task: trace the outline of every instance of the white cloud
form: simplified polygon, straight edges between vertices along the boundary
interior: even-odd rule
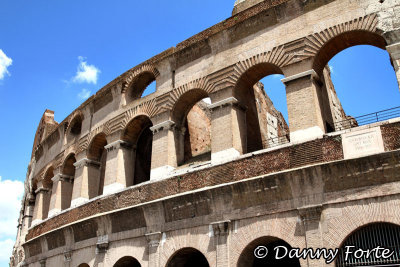
[[[7,266],[1,263],[8,264],[9,261],[12,253],[12,251],[14,244],[15,241],[11,239],[5,239],[7,240],[0,241],[0,264],[2,264],[2,266]]]
[[[98,68],[93,65],[89,65],[86,60],[82,57],[78,57],[80,63],[78,66],[77,72],[74,78],[73,77],[73,82],[80,83],[91,83],[96,84],[100,71]]]
[[[3,51],[3,50],[0,49],[0,80],[4,79],[5,75],[10,75],[7,68],[12,65],[12,59],[8,57],[7,56]]]
[[[0,175],[0,230],[0,242],[6,238],[15,238],[17,229],[17,224],[20,210],[21,206],[21,200],[23,195],[24,189],[24,184],[20,181],[2,180]]]
[[[78,98],[82,100],[84,100],[90,97],[91,93],[91,91],[87,89],[85,89],[85,88],[81,90],[78,94]]]

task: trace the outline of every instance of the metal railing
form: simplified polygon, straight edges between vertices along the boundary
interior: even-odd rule
[[[287,135],[281,136],[276,137],[267,139],[268,140],[263,141],[263,147],[265,148],[269,148],[274,147],[285,144],[290,143],[290,138],[288,133]]]
[[[398,117],[400,117],[400,106],[394,108],[383,110],[378,112],[372,113],[357,117],[353,118],[353,117],[335,123],[335,130],[338,131],[348,129],[359,126],[370,124],[376,122],[382,121]]]

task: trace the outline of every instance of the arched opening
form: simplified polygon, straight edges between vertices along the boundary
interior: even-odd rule
[[[150,119],[146,115],[141,115],[134,118],[127,126],[123,133],[122,140],[128,142],[130,145],[130,150],[125,155],[125,172],[127,186],[135,185],[150,180],[151,160],[152,152],[153,134],[150,129],[153,125]]]
[[[65,176],[60,179],[64,179],[62,183],[61,184],[61,209],[63,210],[68,209],[71,205],[72,195],[73,185],[75,174],[75,168],[74,164],[76,161],[75,156],[74,154],[70,154],[66,159],[63,165],[62,172],[63,176]]]
[[[117,261],[113,266],[114,267],[140,267],[141,265],[136,259],[130,256],[125,256]]]
[[[83,119],[82,118],[80,115],[78,115],[71,121],[67,135],[67,142],[69,142],[77,137],[81,134],[82,124]]]
[[[166,266],[169,267],[209,267],[209,264],[205,256],[199,251],[193,248],[183,248],[175,253],[169,260]]]
[[[94,161],[88,169],[89,187],[89,197],[90,199],[103,194],[104,182],[106,165],[107,157],[107,152],[105,148],[104,148],[107,144],[106,137],[104,133],[100,133],[94,137],[89,147],[88,152],[88,159]]]
[[[210,160],[211,158],[211,113],[207,106],[211,103],[208,95],[204,90],[198,89],[194,89],[182,95],[177,102],[174,107],[172,115],[172,119],[175,123],[175,138],[177,161],[178,166],[197,163]]]
[[[47,192],[44,193],[43,198],[42,215],[43,219],[46,219],[48,216],[50,204],[51,197],[53,185],[53,183],[51,179],[54,177],[54,169],[51,165],[51,167],[49,167],[45,174],[42,184],[43,188],[47,189]]]
[[[385,110],[399,106],[400,98],[396,76],[388,54],[385,49],[386,43],[383,37],[378,34],[366,31],[350,31],[339,35],[328,41],[320,50],[316,56],[313,63],[313,67],[322,81],[322,97],[323,111],[325,119],[326,131],[329,132],[346,129],[400,116],[400,109],[393,111],[383,111]]]
[[[144,72],[143,72],[135,77],[131,84],[130,88],[128,88],[126,97],[127,99],[127,103],[139,98],[150,94],[155,92],[156,90],[156,78],[153,72],[148,71]]]
[[[262,237],[253,241],[244,249],[239,258],[237,265],[239,267],[262,267],[266,266],[273,267],[300,267],[300,263],[298,259],[292,258],[292,260],[289,256],[283,257],[284,255],[285,248],[289,250],[293,248],[289,244],[282,240],[274,237]],[[268,253],[265,253],[265,248],[267,249]],[[255,256],[257,253],[258,257]]]
[[[83,263],[78,266],[79,267],[90,267],[88,264],[84,263]]]
[[[339,267],[362,266],[399,266],[400,262],[400,226],[388,223],[373,223],[359,228],[347,237],[341,246],[339,254],[336,260],[336,266]],[[373,253],[369,256],[365,254],[363,255],[354,253],[356,250],[361,249],[365,251],[379,247],[388,249],[392,252],[394,252],[392,256],[386,259],[381,258],[377,258],[375,253]]]
[[[289,142],[289,126],[281,112],[275,107],[273,102],[266,92],[265,89],[271,92],[276,92],[274,101],[285,103],[282,105],[287,115],[285,88],[280,80],[283,76],[282,70],[276,65],[268,63],[260,63],[248,69],[239,79],[236,85],[234,95],[241,103],[247,107],[246,114],[246,153],[248,153],[280,144]],[[282,93],[277,91],[282,89]]]

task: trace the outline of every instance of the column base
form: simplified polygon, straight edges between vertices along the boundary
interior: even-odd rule
[[[104,186],[103,193],[103,195],[109,195],[117,192],[122,190],[126,188],[126,186],[120,183],[115,183],[108,185]]]
[[[324,131],[319,127],[318,126],[314,126],[306,129],[300,130],[295,131],[290,133],[290,139],[291,143],[296,143],[303,142],[320,138],[324,135]]]
[[[48,217],[52,217],[57,215],[57,214],[61,213],[61,210],[59,209],[53,209],[49,211],[48,216]]]
[[[234,148],[230,148],[228,149],[214,153],[211,154],[211,162],[213,165],[218,164],[219,164],[234,160],[240,156],[240,152]]]
[[[166,176],[176,168],[173,167],[168,165],[164,165],[166,166],[159,167],[151,170],[150,179],[151,180],[157,180],[161,179]]]
[[[78,198],[71,201],[71,207],[74,207],[79,206],[88,202],[90,200],[86,198]]]

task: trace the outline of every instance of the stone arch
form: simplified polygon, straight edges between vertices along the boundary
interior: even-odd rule
[[[68,124],[68,126],[66,130],[67,142],[68,142],[74,138],[79,136],[81,133],[82,128],[83,116],[81,112],[77,112],[71,119]]]
[[[93,137],[88,148],[87,153],[87,158],[92,161],[90,170],[88,174],[89,184],[89,199],[103,194],[104,182],[105,176],[105,172],[107,157],[107,150],[104,148],[107,144],[106,134],[103,131]]]
[[[179,250],[174,253],[168,261],[166,265],[166,267],[208,267],[210,266],[205,256],[198,250],[194,248],[188,247]]]
[[[198,88],[189,90],[179,96],[172,109],[171,116],[172,121],[175,123],[175,143],[177,159],[177,165],[182,165],[189,162],[209,160],[211,159],[211,114],[208,108],[208,104],[201,100],[209,97],[208,92],[202,89],[196,89]]]
[[[345,252],[347,246],[354,246],[354,250],[362,249],[365,250],[370,250],[379,247],[385,248],[395,252],[400,250],[400,226],[392,223],[371,223],[358,228],[349,235],[343,242],[340,247],[340,251],[336,259],[335,264],[338,267],[354,266],[354,263],[358,262],[363,265],[374,266],[392,266],[400,264],[400,260],[397,254],[387,259],[378,259],[373,256],[371,257],[363,257],[358,259],[354,257],[354,254],[350,254],[346,260]]]
[[[304,236],[300,234],[301,230],[301,225],[298,221],[298,216],[297,212],[289,212],[291,213],[264,216],[253,218],[246,220],[242,220],[235,222],[236,226],[235,227],[237,232],[231,236],[230,242],[231,246],[230,254],[231,260],[231,266],[236,266],[242,253],[249,244],[255,240],[265,237],[273,237],[277,239],[283,240],[293,247],[302,248],[306,247]],[[306,265],[303,260],[301,260],[302,267]]]
[[[400,213],[394,212],[393,211],[397,210],[400,204],[400,201],[395,199],[387,200],[389,199],[381,199],[380,202],[376,199],[367,199],[355,204],[350,205],[348,204],[341,204],[331,209],[324,210],[327,214],[331,213],[336,215],[326,222],[325,221],[327,230],[324,237],[326,246],[330,248],[339,248],[347,237],[357,229],[361,228],[362,226],[374,223],[390,223],[400,225]],[[337,210],[341,210],[338,217]]]
[[[153,134],[150,128],[154,125],[147,115],[137,115],[130,121],[122,132],[121,139],[126,142],[124,149],[124,164],[125,168],[126,185],[129,186],[141,183],[150,180],[151,161],[152,151]]]
[[[138,260],[133,257],[129,256],[126,256],[121,258],[112,266],[115,267],[141,267],[141,265]]]
[[[265,266],[278,267],[282,266],[289,267],[301,267],[300,263],[298,259],[291,259],[288,257],[278,260],[275,257],[275,248],[279,246],[283,246],[290,250],[292,247],[286,242],[282,239],[271,236],[264,236],[254,240],[247,245],[242,252],[237,263],[236,267],[258,267]],[[260,257],[264,256],[265,251],[269,251],[267,256],[263,258],[256,258],[255,254],[258,248],[259,249],[258,254],[259,252]],[[280,252],[279,255],[283,255]]]
[[[246,65],[243,61],[235,67],[237,74],[239,74],[234,87],[234,97],[239,100],[239,102],[247,108],[246,113],[246,143],[245,152],[249,153],[255,151],[268,147],[269,139],[270,137],[262,134],[262,132],[269,132],[268,130],[262,131],[262,127],[264,127],[259,108],[257,107],[256,90],[257,83],[263,78],[270,75],[278,74],[282,75],[284,74],[281,67],[284,64],[271,58],[263,58],[256,60],[250,60]],[[285,125],[280,133],[276,137],[281,136],[285,136],[288,134],[286,131],[287,126]],[[272,61],[264,61],[268,59]],[[283,119],[283,117],[278,119]]]
[[[306,52],[313,56],[313,63],[312,68],[320,75],[330,59],[340,52],[350,47],[358,45],[371,45],[383,49],[387,46],[386,41],[377,27],[378,19],[376,15],[366,15],[368,16],[358,18],[354,20],[331,27],[323,31],[306,37]]]
[[[208,234],[209,229],[208,226],[204,226],[188,229],[184,229],[166,233],[167,241],[162,244],[162,249],[160,252],[160,266],[166,266],[175,253],[181,249],[188,248],[192,248],[200,252],[204,255],[211,267],[214,267],[216,262],[216,254],[215,247],[210,249],[214,244]]]
[[[127,103],[137,98],[140,98],[147,86],[154,81],[155,81],[160,74],[158,70],[152,65],[147,64],[140,67],[133,71],[128,74],[125,80],[125,85],[121,92],[126,94]]]

